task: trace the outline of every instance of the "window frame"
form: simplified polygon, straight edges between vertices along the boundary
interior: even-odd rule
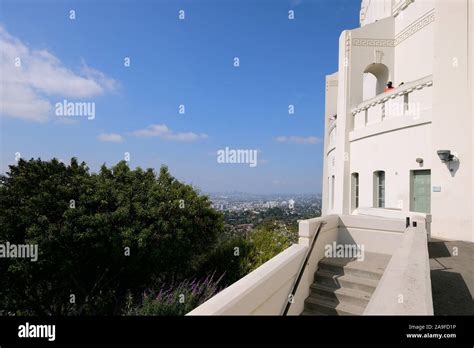
[[[379,170],[374,172],[374,207],[379,208],[385,208],[386,197],[385,193],[386,189],[386,178],[385,171],[381,170]]]
[[[358,172],[353,172],[351,175],[351,200],[352,210],[356,210],[359,206],[360,196],[360,192],[359,188],[360,184],[360,176]]]

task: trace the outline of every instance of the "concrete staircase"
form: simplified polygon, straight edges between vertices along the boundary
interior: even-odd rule
[[[339,258],[325,258],[320,261],[318,265],[318,269],[315,274],[315,281],[310,287],[310,294],[305,301],[304,311],[300,315],[362,315],[392,255],[376,253],[364,252],[364,261],[357,261],[357,259]]]

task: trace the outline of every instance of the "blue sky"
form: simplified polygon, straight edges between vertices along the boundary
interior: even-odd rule
[[[45,160],[54,157],[67,161],[74,156],[86,162],[94,172],[103,162],[110,166],[123,159],[125,151],[130,153],[130,167],[157,168],[166,163],[173,175],[207,192],[236,191],[256,193],[313,193],[321,191],[325,76],[337,70],[338,38],[342,30],[357,27],[360,2],[352,0],[262,0],[124,1],[44,1],[2,0],[0,13],[1,65],[1,149],[1,171],[5,172],[19,152],[22,158],[40,157]],[[258,150],[258,165],[216,163],[216,152],[225,148]],[[95,103],[95,119],[84,117],[59,117],[55,115],[55,103],[64,101]],[[289,9],[295,10],[295,20],[288,20]],[[288,115],[289,104],[295,105],[295,114]],[[184,9],[185,19],[180,21],[177,13]],[[124,67],[124,57],[130,57],[130,67]],[[240,58],[240,67],[234,67],[234,57]],[[179,114],[179,105],[185,105],[185,114]],[[70,10],[74,10],[76,19],[70,20]],[[20,57],[20,66],[16,66],[16,57]]]

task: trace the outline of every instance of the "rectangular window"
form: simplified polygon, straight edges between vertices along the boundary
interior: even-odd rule
[[[335,182],[335,178],[334,174],[331,178],[331,187],[330,185],[331,189],[331,209],[334,209],[334,194]]]
[[[375,188],[374,188],[376,193],[375,198],[376,207],[383,208],[385,207],[385,172],[383,171],[379,171],[374,173],[375,175]]]
[[[357,173],[353,173],[352,176],[352,208],[353,210],[358,208],[359,206],[359,174]]]

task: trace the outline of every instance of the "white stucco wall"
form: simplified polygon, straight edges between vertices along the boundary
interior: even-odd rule
[[[334,125],[330,128],[330,118],[337,114],[337,102],[338,80],[338,74],[335,73],[327,76],[326,77],[325,115],[325,125],[324,148],[324,154],[322,194],[322,215],[330,214],[332,210],[330,207],[330,190],[331,190],[329,178],[335,175],[335,159],[336,151],[335,151],[337,131],[337,119]]]
[[[374,136],[360,139],[351,143],[351,172],[359,172],[359,206],[373,206],[373,171],[385,170],[385,207],[390,208],[395,208],[408,210],[410,206],[410,170],[431,168],[431,123],[410,127],[391,132],[384,133]],[[416,158],[424,158],[423,168],[416,162]]]
[[[362,14],[361,22],[361,26],[363,26],[374,22],[377,20],[387,17],[391,15],[392,4],[393,0],[381,0],[377,1],[371,0],[362,0],[361,5],[361,16]]]
[[[436,8],[434,62],[433,116],[432,185],[441,186],[441,192],[431,192],[431,202],[433,219],[432,226],[432,236],[450,239],[473,240],[473,221],[472,208],[473,176],[472,147],[473,127],[472,96],[472,82],[469,78],[469,71],[471,78],[474,58],[468,55],[468,49],[474,45],[474,36],[468,37],[469,30],[468,23],[474,21],[474,17],[468,5],[473,6],[472,1],[464,0],[453,0],[448,2],[443,0],[435,0]],[[457,153],[459,158],[459,167],[455,173],[450,172],[446,165],[439,160],[436,151],[441,149],[447,149]]]
[[[351,172],[359,173],[360,206],[373,206],[373,171],[384,170],[386,174],[385,206],[406,210],[410,210],[410,170],[431,169],[431,186],[441,188],[441,192],[431,191],[432,237],[457,240],[474,241],[474,185],[473,174],[474,149],[473,134],[474,130],[473,83],[474,58],[473,2],[468,0],[394,0],[391,4],[397,11],[387,14],[386,1],[382,0],[362,1],[364,14],[361,28],[344,31],[340,37],[337,105],[338,125],[336,140],[336,150],[329,154],[325,151],[324,181],[329,184],[328,176],[336,175],[334,209],[328,210],[329,201],[327,186],[323,196],[323,213],[352,214],[351,195]],[[366,110],[358,111],[373,84],[366,77],[364,89],[364,73],[372,63],[383,64],[389,69],[389,79],[393,81],[396,88],[403,81],[407,87],[422,79],[424,86],[411,88],[407,97],[399,96],[384,102],[386,114],[382,118],[382,104],[375,103]],[[458,168],[453,172],[438,158],[437,150],[450,150],[459,157]],[[417,110],[408,116],[386,112],[393,106],[397,107],[408,100],[409,110]],[[423,158],[423,167],[416,162],[417,158]]]
[[[433,70],[433,46],[434,26],[431,21],[433,18],[432,14],[434,11],[434,0],[417,0],[412,3],[396,17],[394,22],[395,28],[395,38],[397,39],[395,43],[395,74],[393,78],[394,85],[398,86],[401,82],[405,82],[418,79],[431,74]],[[411,34],[405,40],[407,33]]]

